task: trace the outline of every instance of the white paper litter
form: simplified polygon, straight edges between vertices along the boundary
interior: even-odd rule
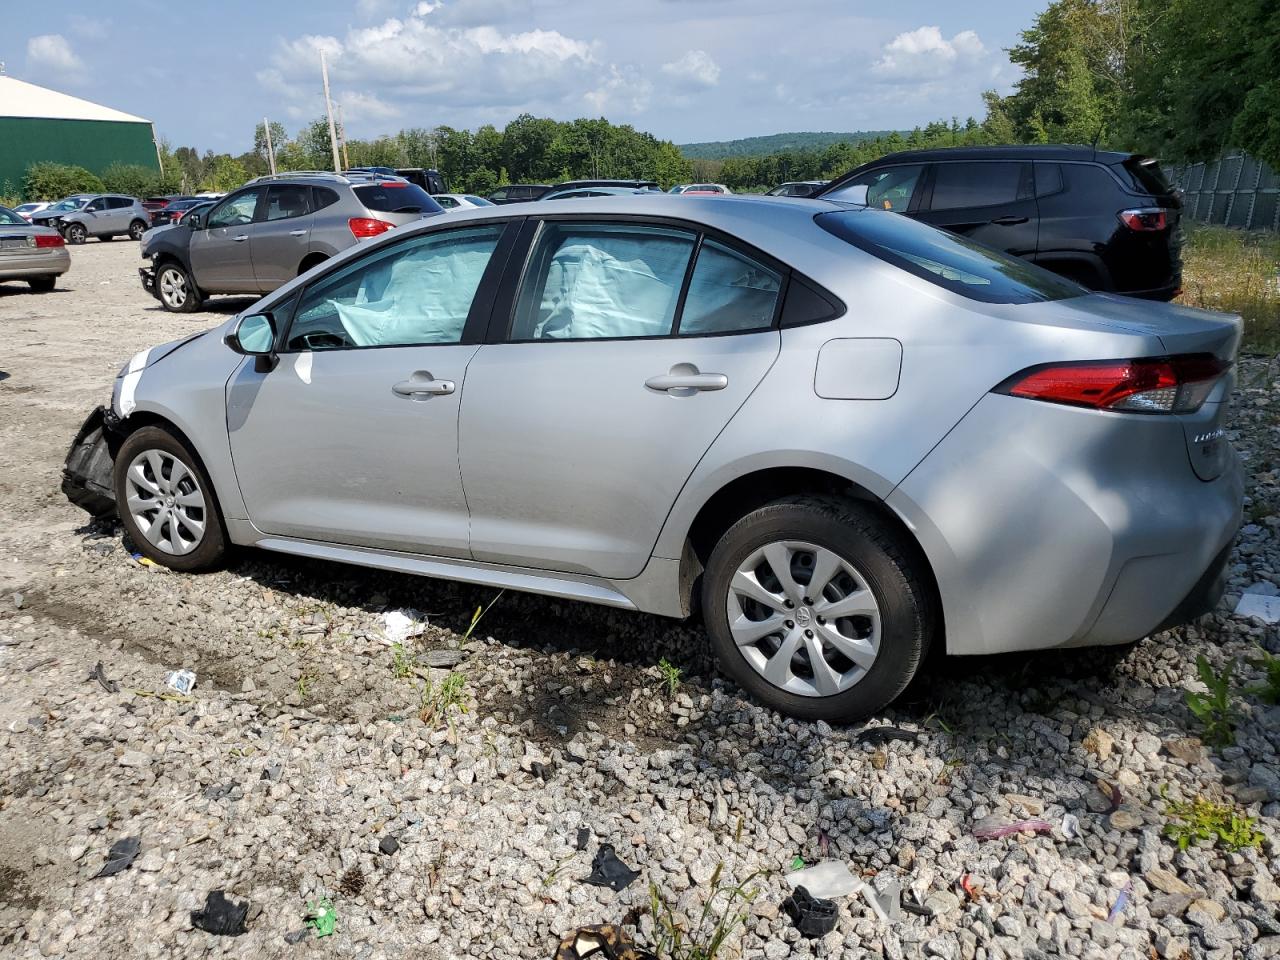
[[[807,868],[783,875],[784,879],[792,889],[803,885],[811,896],[822,899],[831,899],[856,893],[862,888],[862,882],[853,876],[844,862],[827,860]]]
[[[389,645],[402,644],[411,637],[418,636],[425,632],[427,624],[421,619],[421,615],[418,611],[411,609],[406,609],[385,612],[382,617],[383,621],[383,642]]]
[[[1063,817],[1061,825],[1061,830],[1064,836],[1068,839],[1074,839],[1078,837],[1080,824],[1077,816],[1067,812]]]
[[[187,670],[179,670],[168,673],[164,679],[166,685],[184,695],[189,694],[196,684],[197,677],[194,672]]]
[[[1241,595],[1234,611],[1236,615],[1253,617],[1269,624],[1280,623],[1280,597],[1251,593],[1246,593]]]

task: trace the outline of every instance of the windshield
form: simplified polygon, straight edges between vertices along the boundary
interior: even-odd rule
[[[815,219],[819,226],[849,243],[912,274],[965,297],[983,302],[1017,304],[1058,300],[1089,294],[1085,288],[1035,265],[960,236],[931,227],[895,213],[869,208],[820,215]]]
[[[9,209],[0,205],[0,224],[7,225],[17,225],[28,226],[27,221]]]
[[[366,208],[372,211],[396,213],[437,213],[443,210],[427,192],[415,184],[395,181],[354,186],[354,191],[357,197]]]
[[[49,211],[64,212],[73,210],[77,210],[92,198],[87,197],[70,197],[57,202],[48,208]]]

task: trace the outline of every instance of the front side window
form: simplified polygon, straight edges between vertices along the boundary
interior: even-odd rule
[[[242,226],[252,223],[260,191],[256,188],[232,196],[218,206],[210,213],[207,226],[211,228]]]
[[[16,225],[27,226],[27,221],[13,211],[4,207],[0,207],[0,225]],[[17,208],[22,210],[22,207]]]
[[[1019,258],[1013,257],[958,235],[929,226],[907,217],[886,216],[875,208],[822,214],[815,219],[823,229],[870,254],[907,272],[967,298],[984,302],[1017,304],[1057,300],[1086,295],[1089,291],[1075,283]]]
[[[517,301],[510,339],[514,341],[652,337],[669,335],[673,328],[679,296],[695,242],[695,235],[683,230],[656,226],[546,222],[542,226],[528,262]]]
[[[992,162],[943,162],[935,165],[933,193],[930,208],[935,211],[942,210],[993,206],[1013,203],[1021,196],[1029,195],[1030,191],[1024,181],[1029,177],[1029,164],[996,161]]]
[[[107,202],[105,198],[99,198],[89,203],[85,208],[85,212],[100,212],[106,210]]]
[[[458,201],[452,197],[442,196],[438,196],[434,198],[439,205],[446,209],[450,209],[458,206]]]
[[[460,343],[474,295],[506,224],[492,225],[430,233],[397,243],[343,267],[310,287],[301,299],[287,339],[287,350],[314,350]]]
[[[839,190],[823,196],[826,200],[860,203],[880,209],[902,212],[906,211],[910,205],[920,180],[924,165],[910,164],[872,170],[842,185]]]
[[[311,212],[310,203],[310,188],[306,185],[277,184],[269,187],[265,219],[269,221],[294,218],[304,216]]]
[[[772,325],[781,288],[782,278],[780,274],[712,240],[705,240],[698,253],[680,320],[679,331],[680,335],[692,335],[768,329]]]

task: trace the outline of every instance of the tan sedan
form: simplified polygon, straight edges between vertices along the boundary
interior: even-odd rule
[[[8,208],[0,206],[0,281],[25,280],[34,292],[48,292],[54,289],[57,277],[69,270],[71,262],[63,237],[53,228],[33,225]]]

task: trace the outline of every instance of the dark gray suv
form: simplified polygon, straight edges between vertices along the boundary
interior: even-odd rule
[[[207,296],[215,294],[266,294],[357,242],[444,211],[423,189],[401,177],[362,173],[294,172],[255,179],[228,195],[207,211],[188,213],[178,225],[155,228],[145,235],[140,253],[152,265],[139,269],[143,285],[169,312],[197,311]]]

